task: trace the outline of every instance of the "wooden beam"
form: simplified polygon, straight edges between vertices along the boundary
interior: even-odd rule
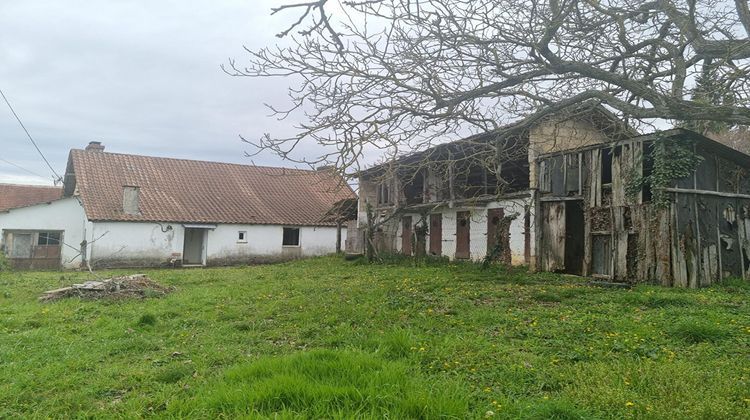
[[[750,195],[733,193],[729,193],[717,191],[703,190],[695,189],[673,188],[664,188],[664,191],[675,193],[693,194],[700,195],[706,195],[722,197],[729,198],[737,198],[746,199],[750,200]]]

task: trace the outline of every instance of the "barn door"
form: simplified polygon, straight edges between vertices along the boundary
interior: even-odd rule
[[[402,245],[401,250],[404,255],[412,255],[412,216],[403,216],[402,219]]]
[[[565,267],[566,220],[565,201],[557,202],[544,202],[542,205],[542,236],[541,240],[542,254],[542,265],[545,271],[563,271]]]
[[[457,213],[456,240],[456,247],[455,258],[460,259],[470,259],[470,213],[467,211],[461,211]]]
[[[442,254],[442,213],[430,214],[430,227],[429,254],[438,256]]]

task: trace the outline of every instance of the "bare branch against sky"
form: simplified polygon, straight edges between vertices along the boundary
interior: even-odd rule
[[[298,75],[300,83],[290,85],[289,100],[274,103],[278,115],[285,116],[288,109],[308,109],[301,127],[293,136],[267,136],[254,146],[285,156],[311,141],[339,150],[326,156],[326,163],[335,163],[342,172],[356,173],[363,150],[370,147],[396,154],[420,150],[466,132],[496,131],[511,121],[522,119],[513,129],[522,130],[547,115],[587,102],[602,105],[633,125],[652,127],[655,122],[685,124],[706,121],[727,126],[750,125],[750,17],[747,0],[379,0],[356,1],[305,0],[277,9],[276,14],[287,14],[293,23],[280,29],[282,35],[296,34],[293,45],[286,47],[273,46],[249,51],[249,57],[233,62],[235,74],[274,80],[280,76]]]

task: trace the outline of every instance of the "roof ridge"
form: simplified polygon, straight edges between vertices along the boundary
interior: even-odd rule
[[[167,157],[146,155],[127,153],[110,152],[106,151],[87,151],[83,149],[79,149],[75,148],[70,150],[87,154],[95,154],[99,155],[103,154],[121,156],[129,156],[142,158],[159,159],[175,161],[180,161],[227,165],[244,167],[249,168],[272,169],[286,170],[313,173],[320,173],[320,171],[316,169],[307,169],[293,168],[278,166],[247,164],[238,163],[206,160],[182,158]]]
[[[24,184],[12,183],[8,183],[0,182],[0,186],[5,186],[26,187],[37,188],[58,189],[62,189],[62,186],[46,185]]]

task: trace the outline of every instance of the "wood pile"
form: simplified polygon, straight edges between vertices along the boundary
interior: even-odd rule
[[[100,280],[90,281],[44,292],[39,298],[40,301],[45,302],[71,297],[78,297],[86,299],[117,298],[133,298],[160,297],[165,295],[173,290],[173,288],[160,285],[143,274],[135,274],[133,275],[116,277]]]

